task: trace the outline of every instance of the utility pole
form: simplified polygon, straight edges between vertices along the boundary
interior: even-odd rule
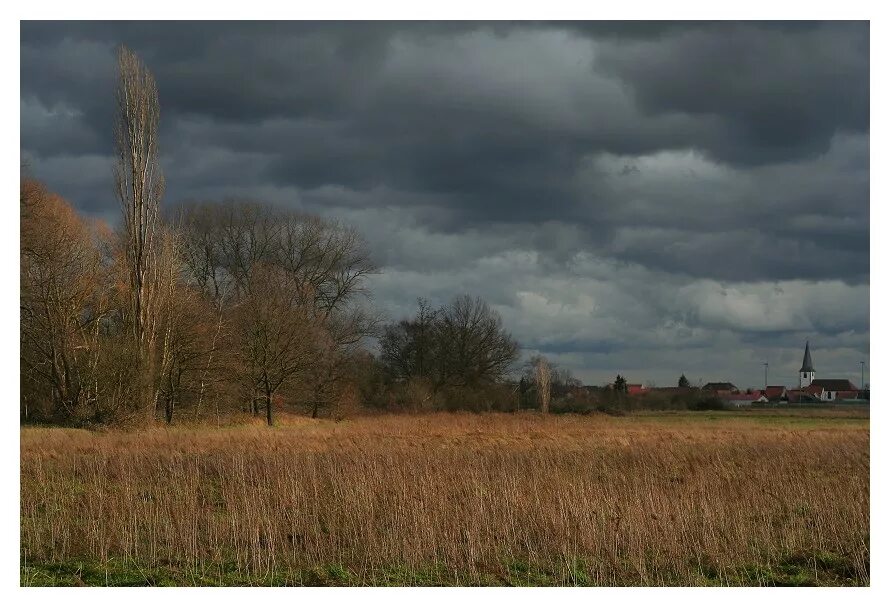
[[[864,390],[864,361],[860,361],[861,369],[861,375],[860,390]]]
[[[766,393],[766,391],[768,387],[768,362],[764,362],[763,364],[764,368],[764,390]]]

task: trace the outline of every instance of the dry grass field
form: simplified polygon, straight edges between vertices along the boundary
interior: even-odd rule
[[[341,421],[288,418],[272,429],[253,422],[221,427],[171,427],[132,432],[26,428],[21,431],[21,584],[30,585],[66,584],[207,585],[869,585],[869,435],[867,410],[784,411],[767,411],[541,417],[535,414],[443,414],[365,417]]]

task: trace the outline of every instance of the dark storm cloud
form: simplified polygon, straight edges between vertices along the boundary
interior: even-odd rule
[[[827,151],[832,136],[839,130],[867,133],[869,121],[869,70],[867,29],[860,25],[834,24],[791,32],[778,29],[766,29],[750,23],[679,32],[668,38],[620,41],[604,46],[600,61],[602,66],[631,85],[644,112],[680,112],[693,115],[720,116],[725,122],[725,137],[706,143],[707,149],[723,160],[760,164]]]
[[[651,349],[650,360],[634,359],[638,369],[659,369],[679,347],[692,357],[708,344],[739,348],[740,356],[766,354],[746,347],[779,348],[777,339],[848,335],[844,347],[868,350],[868,309],[869,229],[869,28],[867,23],[600,22],[594,23],[113,23],[24,22],[21,27],[21,140],[32,171],[85,211],[113,217],[117,209],[110,183],[115,45],[123,42],[138,51],[157,76],[162,106],[162,152],[170,202],[199,198],[256,197],[341,218],[362,228],[385,270],[376,283],[378,302],[393,314],[404,313],[414,297],[471,290],[490,298],[530,348],[541,348],[589,373],[642,343]],[[802,304],[768,290],[772,284],[806,299]]]

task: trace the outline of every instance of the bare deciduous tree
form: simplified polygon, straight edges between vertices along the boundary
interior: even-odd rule
[[[435,323],[440,311],[432,309],[427,299],[419,298],[417,302],[418,308],[414,318],[407,318],[386,327],[380,340],[381,357],[396,380],[424,379],[429,379],[435,368]]]
[[[415,380],[428,381],[434,391],[457,388],[477,387],[498,382],[508,373],[518,354],[518,345],[509,333],[504,330],[500,316],[481,299],[464,295],[456,298],[448,305],[433,311],[425,300],[418,300],[418,311],[413,319],[405,319],[385,329],[381,341],[381,356],[392,377],[398,381]]]
[[[234,309],[235,347],[241,355],[243,376],[250,391],[261,395],[265,406],[267,423],[273,425],[273,398],[281,387],[309,368],[313,355],[312,344],[319,338],[314,334],[318,329],[315,319],[314,311],[305,305],[305,294],[301,292],[303,287],[290,281],[282,271],[276,268],[260,265],[251,270],[244,297]]]
[[[195,413],[199,413],[200,401],[206,387],[208,374],[217,370],[213,367],[219,333],[217,322],[210,303],[199,292],[184,285],[179,285],[164,316],[165,323],[163,356],[160,368],[158,389],[167,422],[171,424],[176,408],[189,396],[196,398]]]
[[[189,282],[206,294],[216,305],[221,320],[227,309],[241,308],[240,313],[232,317],[233,322],[255,324],[261,320],[247,318],[251,312],[260,313],[261,307],[242,307],[245,301],[256,298],[257,272],[275,274],[283,285],[288,285],[295,300],[290,304],[312,313],[314,341],[304,344],[314,350],[312,369],[304,377],[309,389],[301,392],[316,417],[320,406],[337,398],[337,386],[349,367],[355,349],[362,339],[372,333],[377,323],[377,318],[358,305],[365,294],[365,278],[376,270],[369,257],[365,244],[354,230],[304,213],[251,202],[231,201],[217,204],[209,203],[187,205],[180,210],[184,257]],[[236,332],[244,329],[232,325],[231,330]]]
[[[464,387],[499,381],[507,374],[517,357],[519,348],[517,343],[503,327],[500,315],[479,297],[473,298],[468,295],[461,295],[439,311],[435,324],[437,368],[436,384],[440,387],[449,386]]]
[[[99,336],[99,324],[108,310],[101,285],[103,280],[100,254],[88,226],[64,200],[50,193],[36,181],[25,179],[21,185],[21,251],[20,272],[21,288],[21,361],[24,378],[35,386],[31,397],[41,392],[40,386],[49,387],[48,399],[54,404],[52,414],[80,420],[95,416],[96,391],[95,382]]]
[[[551,396],[551,366],[548,360],[544,356],[539,356],[534,364],[534,375],[539,401],[541,408],[541,412],[545,414],[549,412],[549,408]]]
[[[134,52],[123,46],[118,51],[117,119],[115,127],[116,161],[114,169],[116,192],[120,202],[124,220],[125,250],[130,288],[128,319],[135,348],[139,386],[138,394],[147,416],[153,419],[155,402],[151,388],[153,381],[153,366],[158,319],[159,274],[154,266],[157,262],[158,244],[159,205],[164,191],[164,178],[160,167],[158,147],[158,130],[160,111],[157,89],[153,75]]]

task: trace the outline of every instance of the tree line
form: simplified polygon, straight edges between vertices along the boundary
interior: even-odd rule
[[[369,306],[368,277],[378,271],[359,232],[336,221],[251,200],[198,201],[162,209],[165,183],[159,160],[158,128],[161,108],[153,75],[133,52],[119,48],[116,96],[114,182],[122,219],[116,229],[80,216],[65,200],[34,179],[23,175],[20,185],[21,238],[20,242],[21,412],[23,420],[74,424],[119,422],[150,423],[160,418],[170,422],[184,414],[197,418],[241,411],[263,416],[273,425],[276,410],[286,405],[316,416],[351,394],[370,405],[395,406],[412,389],[449,406],[495,400],[512,389],[503,382],[518,358],[519,346],[502,325],[499,315],[480,299],[462,296],[435,310],[422,300],[416,317],[387,325]],[[369,343],[379,336],[380,355],[371,354]]]

